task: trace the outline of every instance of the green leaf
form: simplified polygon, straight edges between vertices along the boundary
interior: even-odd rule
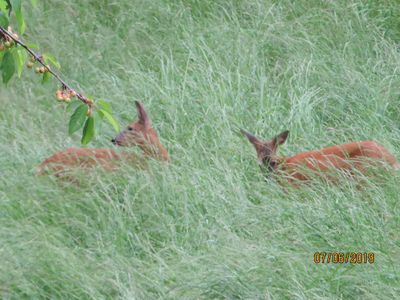
[[[95,134],[95,122],[93,117],[88,117],[85,123],[85,125],[83,131],[83,135],[81,141],[81,142],[83,145],[87,145],[93,138]]]
[[[0,10],[7,13],[9,15],[11,12],[11,5],[10,0],[0,0]]]
[[[37,0],[31,0],[31,3],[33,7],[37,7]]]
[[[96,112],[99,116],[101,120],[102,119],[104,118],[104,115],[101,109],[97,109]]]
[[[71,135],[82,127],[84,123],[86,118],[86,114],[88,109],[86,105],[82,103],[79,105],[71,116],[69,123],[69,134]]]
[[[10,1],[12,0],[4,0],[6,3],[6,8],[9,12],[9,16],[10,15],[12,8],[11,2]]]
[[[42,84],[47,83],[51,76],[52,75],[48,72],[44,72],[43,75],[42,80]]]
[[[7,84],[12,77],[15,72],[15,62],[13,56],[10,52],[11,51],[8,51],[4,54],[1,66],[3,83]]]
[[[25,62],[27,57],[26,52],[22,49],[13,48],[12,51],[16,65],[16,70],[19,78],[21,76],[24,66]]]
[[[47,53],[45,54],[43,54],[43,58],[46,64],[50,63],[49,62],[53,64],[53,65],[59,69],[61,68],[61,66],[59,62],[55,59],[55,57]]]
[[[2,11],[0,11],[0,26],[4,27],[4,29],[5,27],[6,29],[9,24],[9,20],[6,14],[5,12],[4,14],[5,8],[4,10],[0,8]]]
[[[69,111],[75,110],[78,106],[82,104],[83,103],[79,100],[73,100],[68,104],[67,109]]]
[[[118,123],[113,117],[110,113],[102,109],[100,109],[99,112],[101,112],[108,122],[108,123],[112,125],[116,132],[119,132],[120,130],[119,124]]]
[[[5,0],[0,0],[0,11],[5,12],[7,11],[7,4]],[[2,24],[1,26],[3,26]]]
[[[103,110],[111,114],[112,112],[111,103],[107,102],[104,100],[101,99],[97,101],[97,103],[100,107],[101,105],[102,110]]]

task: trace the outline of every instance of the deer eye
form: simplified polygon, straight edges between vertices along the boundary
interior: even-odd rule
[[[133,130],[133,127],[128,127],[128,130],[131,131]]]

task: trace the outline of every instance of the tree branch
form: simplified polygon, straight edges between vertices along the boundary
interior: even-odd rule
[[[29,54],[31,54],[34,59],[47,69],[47,71],[55,77],[62,85],[63,89],[67,89],[70,91],[75,93],[77,98],[88,106],[91,107],[93,106],[93,101],[89,99],[80,93],[79,93],[68,84],[56,73],[48,67],[43,60],[43,56],[36,53],[19,39],[14,37],[14,35],[6,29],[0,26],[0,33],[2,33],[2,35],[7,37],[12,40],[17,44],[24,48]]]

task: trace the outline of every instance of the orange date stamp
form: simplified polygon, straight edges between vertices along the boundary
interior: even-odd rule
[[[323,264],[327,264],[331,263],[336,264],[342,264],[346,263],[357,264],[367,264],[365,263],[373,264],[375,261],[375,253],[373,252],[318,252],[314,252],[314,263],[318,264],[322,263]]]

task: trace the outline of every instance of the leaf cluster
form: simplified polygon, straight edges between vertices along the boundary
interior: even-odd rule
[[[42,67],[36,67],[35,72],[42,75],[42,84],[46,83],[52,77],[61,82],[61,89],[56,92],[57,99],[69,104],[68,109],[73,112],[70,118],[68,129],[69,134],[71,135],[83,128],[81,141],[85,146],[95,137],[98,126],[102,120],[106,120],[118,133],[119,125],[112,115],[111,103],[102,100],[94,101],[77,92],[68,85],[53,69],[59,69],[62,67],[55,57],[48,53],[40,54],[36,53],[32,48],[39,49],[37,45],[28,44],[23,43],[19,36],[24,34],[26,27],[21,0],[0,0],[0,71],[3,84],[7,85],[16,74],[20,79],[25,65],[30,69],[37,63]],[[16,21],[18,28],[18,34],[14,32],[10,24]],[[37,0],[30,0],[32,6],[37,7]],[[70,98],[71,94],[75,98],[72,102]]]

